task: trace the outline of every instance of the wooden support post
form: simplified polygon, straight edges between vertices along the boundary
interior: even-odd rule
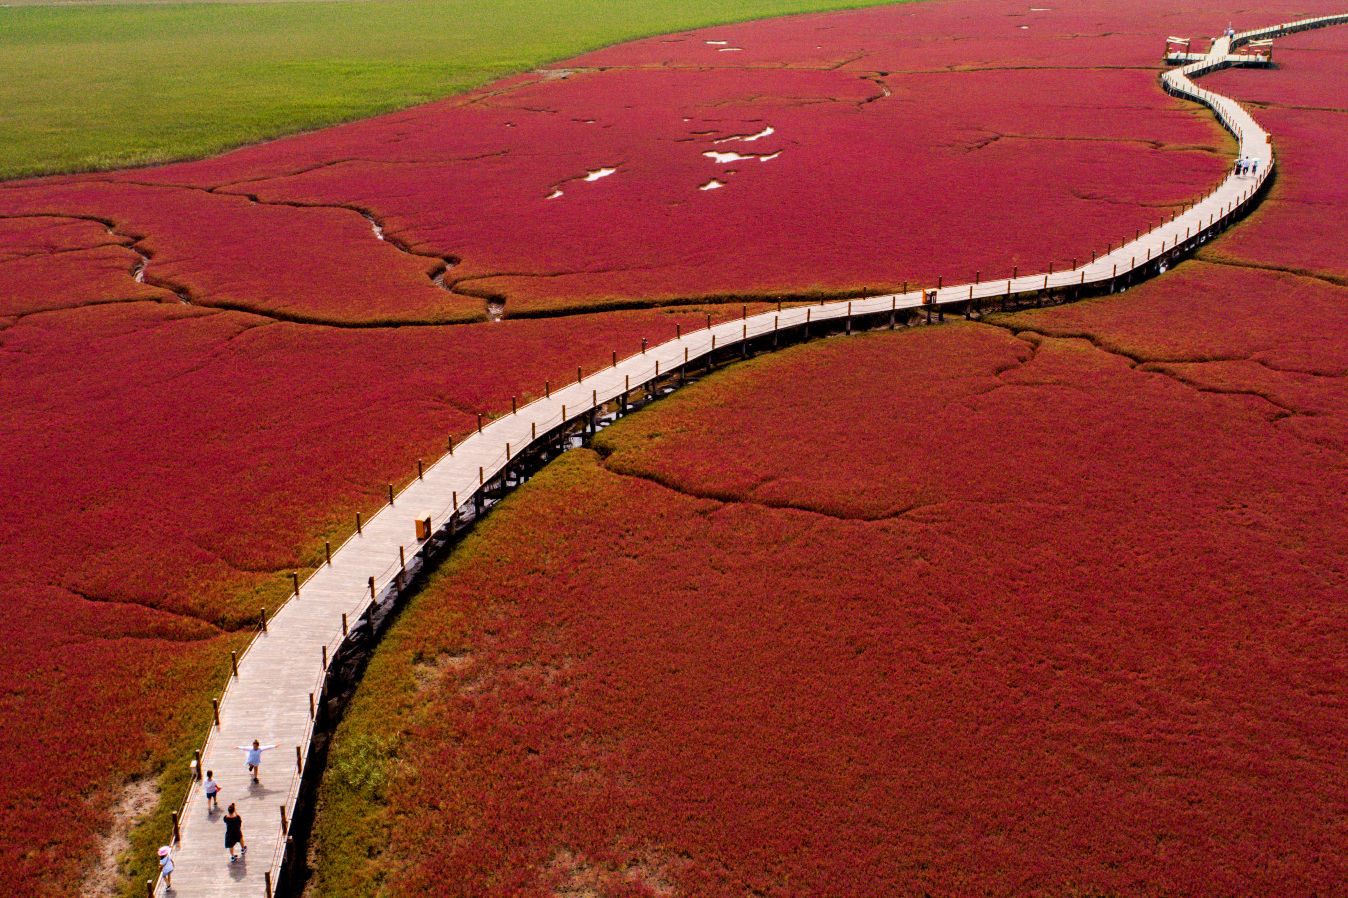
[[[418,480],[424,479],[424,468],[423,459],[419,458],[418,457],[417,462]]]
[[[202,779],[203,775],[202,770],[201,750],[195,750],[193,768],[194,774],[193,778],[198,781]]]
[[[288,822],[285,806],[280,804],[280,814],[282,835],[288,834]],[[299,750],[297,745],[297,752]]]
[[[511,398],[512,414],[518,414],[517,395],[512,395]]]
[[[271,875],[272,877],[271,871],[264,871],[264,898],[274,898],[273,893]]]
[[[404,546],[400,545],[399,550],[400,568],[404,570],[406,566],[405,557],[405,550]]]
[[[324,644],[321,648],[322,666],[322,670],[326,671],[328,668],[328,655],[327,646]]]
[[[331,546],[329,540],[325,540],[325,557],[327,565],[331,566]]]
[[[356,512],[356,520],[357,532],[359,536],[362,532],[362,524],[360,512]]]
[[[1018,266],[1013,266],[1013,279],[1017,277],[1018,277]]]
[[[155,884],[154,880],[145,880],[146,890],[146,894],[147,898],[155,898]]]
[[[179,813],[176,810],[171,813],[171,818],[173,838],[174,843],[181,843],[181,837]]]
[[[942,289],[943,283],[943,276],[938,276],[938,283],[937,288],[938,290]]]
[[[507,441],[505,451],[505,458],[508,463],[511,459],[511,444]]]
[[[536,422],[531,422],[531,441],[537,441]]]
[[[388,490],[389,504],[391,507],[394,503],[394,488],[392,484],[388,484]]]
[[[580,384],[583,380],[583,373],[582,368],[578,365],[577,372],[577,384]]]
[[[230,655],[231,661],[232,675],[235,679],[239,676],[237,651],[231,650]]]
[[[375,582],[375,578],[371,575],[368,579],[368,585],[371,601],[377,601]]]
[[[981,283],[981,272],[976,270],[975,277],[975,284]]]
[[[641,344],[641,354],[644,355],[646,354],[647,344],[647,339],[643,337]]]
[[[1051,260],[1049,264],[1048,271],[1050,275],[1054,272],[1054,262]]]
[[[676,340],[681,340],[681,324],[676,323]]]
[[[485,486],[485,475],[483,466],[479,466],[479,482],[480,488]]]
[[[299,584],[297,571],[292,571],[290,575],[292,582],[293,592],[297,597],[299,593]]]
[[[221,724],[219,712],[219,698],[212,698],[213,716],[215,726],[219,728]]]
[[[483,430],[483,416],[480,412],[477,416],[477,431],[480,435]]]
[[[708,312],[706,315],[706,327],[709,331],[712,325],[711,316]]]
[[[846,334],[850,335],[852,331],[852,302],[849,301],[847,305],[846,322]]]
[[[612,351],[612,367],[616,367],[617,361],[616,355],[616,351]]]
[[[896,323],[897,296],[892,296],[890,317],[889,318],[889,329],[894,331]]]
[[[747,357],[747,350],[748,346],[747,341],[747,323],[742,326],[741,354],[742,358]]]
[[[259,621],[260,629],[263,634],[267,633],[267,621],[265,608],[260,610]]]
[[[311,720],[316,719],[316,704],[314,692],[309,692],[309,712]]]
[[[343,636],[348,636],[348,617],[346,612],[343,612],[341,616],[342,620],[342,630]]]
[[[654,377],[657,378],[660,376],[659,363],[659,359],[655,360],[655,364]]]

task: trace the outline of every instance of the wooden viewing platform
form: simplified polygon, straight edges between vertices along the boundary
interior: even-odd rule
[[[368,634],[368,617],[396,600],[432,543],[481,512],[489,486],[503,481],[521,454],[566,433],[616,401],[626,406],[630,393],[681,377],[693,366],[709,365],[715,356],[777,346],[815,328],[850,328],[854,319],[878,321],[972,313],[1028,297],[1112,291],[1160,272],[1224,227],[1256,197],[1275,165],[1269,136],[1235,100],[1198,88],[1190,79],[1233,63],[1231,50],[1247,42],[1348,21],[1348,13],[1303,20],[1218,38],[1206,55],[1161,75],[1166,91],[1207,105],[1240,142],[1240,156],[1258,162],[1252,176],[1228,175],[1215,190],[1164,224],[1103,255],[1065,270],[770,311],[686,334],[547,391],[547,395],[489,423],[426,469],[369,520],[309,576],[266,624],[240,658],[218,705],[218,718],[201,751],[201,770],[212,769],[221,788],[221,806],[237,803],[249,849],[243,861],[231,865],[223,840],[222,810],[208,815],[200,780],[194,782],[166,840],[175,844],[174,896],[271,896],[294,855],[288,831],[308,766],[316,715],[321,714],[331,665],[356,628]],[[260,785],[251,784],[240,749],[256,739],[279,746],[264,754]],[[146,884],[150,895],[166,894],[161,881]]]

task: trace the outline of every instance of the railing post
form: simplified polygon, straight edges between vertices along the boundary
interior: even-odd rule
[[[296,745],[295,749],[296,753],[297,767],[297,772],[302,773],[303,767],[303,758],[301,746]]]
[[[235,679],[239,676],[238,667],[237,651],[231,650],[230,655],[231,661],[232,675]]]
[[[216,729],[221,726],[219,711],[219,698],[212,698],[212,705],[214,722]]]
[[[281,831],[283,836],[288,834],[288,821],[285,806],[280,804]]]
[[[179,812],[177,811],[171,811],[171,818],[173,838],[174,843],[181,843],[181,838]]]
[[[259,623],[261,632],[265,634],[268,630],[267,626],[266,609],[262,608],[259,615]]]

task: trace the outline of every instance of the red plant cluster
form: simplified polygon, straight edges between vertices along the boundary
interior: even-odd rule
[[[1210,118],[1162,94],[1151,71],[1130,69],[947,72],[898,76],[806,69],[610,69],[529,83],[469,106],[428,107],[425,130],[384,152],[370,126],[330,134],[332,164],[314,164],[298,174],[257,180],[258,152],[244,151],[233,172],[216,162],[209,177],[246,180],[238,187],[272,202],[351,203],[374,210],[400,238],[424,252],[462,259],[448,277],[457,292],[504,300],[506,315],[535,315],[584,308],[701,298],[861,291],[921,282],[970,280],[1066,264],[1159,221],[1169,209],[1201,194],[1225,170],[1224,142]],[[1106,114],[1081,97],[1108,98]],[[630,96],[659,97],[661,102],[626,103]]]
[[[973,894],[1326,892],[1345,877],[1339,772],[1348,758],[1340,608],[1348,480],[1335,452],[1298,438],[1247,397],[1210,394],[1074,339],[1020,339],[992,327],[963,324],[911,334],[830,341],[727,372],[606,433],[602,466],[593,455],[569,459],[495,516],[466,561],[413,611],[406,627],[468,615],[467,635],[400,636],[425,658],[451,649],[465,654],[423,708],[403,755],[420,771],[394,791],[400,894],[552,894],[591,889],[604,894]]]
[[[131,275],[140,259],[129,247],[131,239],[112,234],[104,223],[92,220],[39,215],[9,219],[0,218],[0,318],[11,318],[34,312],[101,302],[131,301],[164,298],[165,292],[135,281]]]
[[[701,324],[697,313],[636,312],[450,327],[348,329],[300,325],[174,304],[139,303],[32,314],[0,332],[0,406],[7,410],[0,436],[0,504],[0,583],[23,609],[7,617],[0,727],[7,735],[0,756],[0,885],[13,894],[71,895],[125,777],[140,770],[189,711],[198,711],[219,686],[220,661],[259,612],[287,593],[288,573],[320,558],[324,537],[339,541],[351,530],[354,513],[377,505],[387,483],[407,481],[418,457],[438,458],[450,433],[462,437],[476,425],[476,412],[497,414],[543,387],[574,378],[577,363],[591,369],[639,350],[642,337],[658,342]]]
[[[410,255],[375,237],[372,224],[352,209],[257,204],[244,197],[215,194],[205,190],[108,182],[92,178],[45,182],[0,191],[0,216],[43,214],[91,216],[114,223],[124,245],[134,243],[149,260],[143,275],[146,283],[180,292],[194,304],[251,311],[290,319],[350,324],[481,320],[486,315],[480,301],[452,294],[432,283],[430,276],[445,266],[443,260]],[[0,265],[0,284],[28,293],[43,291],[42,272]],[[140,289],[130,278],[136,261],[127,250],[117,249],[124,278],[104,288],[119,298]],[[51,268],[69,278],[82,270],[82,260],[73,258]],[[98,302],[103,297],[97,282],[80,292]]]
[[[457,652],[403,747],[407,789],[394,790],[396,894],[994,894],[1333,894],[1348,876],[1341,799],[1348,752],[1342,599],[1348,583],[1342,534],[1348,531],[1348,347],[1343,340],[1348,289],[1331,282],[1344,255],[1315,231],[1327,208],[1304,198],[1343,190],[1329,127],[1288,110],[1259,110],[1276,134],[1290,133],[1269,205],[1170,274],[1117,296],[915,333],[827,341],[727,371],[606,432],[598,456],[569,456],[499,511],[463,560],[407,617],[397,643],[423,658]],[[1221,262],[1233,244],[1279,267],[1278,231],[1304,235],[1317,253],[1308,276]]]
[[[476,419],[542,387],[701,319],[700,313],[628,312],[453,326],[378,327],[390,323],[458,322],[483,317],[483,296],[505,296],[507,317],[742,293],[808,293],[1000,274],[1086,254],[1208,188],[1224,164],[1211,122],[1161,95],[1149,70],[939,71],[1013,65],[1143,64],[1142,51],[1170,28],[1220,29],[1226,11],[1180,12],[1100,2],[1043,20],[1019,7],[942,3],[763,24],[765,40],[715,55],[715,68],[688,70],[719,28],[676,53],[646,41],[619,70],[522,77],[479,94],[189,164],[118,174],[29,181],[0,189],[0,476],[1,582],[25,612],[7,617],[0,727],[8,736],[0,760],[0,887],[17,894],[70,895],[117,790],[215,685],[204,678],[236,636],[229,632],[284,592],[285,574],[349,531],[350,516]],[[629,770],[676,770],[674,791],[697,797],[724,783],[749,821],[730,814],[697,838],[744,858],[834,844],[856,796],[828,805],[831,784],[807,779],[794,843],[768,840],[766,812],[754,810],[755,755],[687,718],[645,719],[676,699],[668,690],[655,704],[595,705],[618,727],[647,728]],[[692,832],[699,808],[652,793],[620,813],[589,792],[590,821],[570,816],[566,851],[543,860],[560,880],[594,874],[654,882],[684,875],[670,836],[623,844],[631,807],[676,809],[668,825]],[[707,532],[670,520],[688,539],[661,557],[694,578],[708,556],[694,537],[759,548],[747,568],[720,554],[718,590],[759,610],[763,632],[745,644],[761,654],[781,620],[766,599],[779,578],[761,552],[780,526],[764,512],[733,508]],[[518,811],[538,758],[503,753],[496,830],[478,839],[476,865],[534,855]],[[734,483],[768,502],[884,515],[908,500],[883,490]],[[840,708],[821,733],[906,708],[909,698],[867,708],[843,683],[841,658],[795,658],[789,639],[767,655],[786,664],[825,663],[831,688],[816,706]],[[639,484],[609,511],[634,541],[617,546],[612,571],[660,584],[659,569],[642,568],[647,518],[623,522],[635,495],[666,495]],[[993,395],[1017,392],[980,366],[975,349],[1011,369],[1031,350],[1020,343],[966,345],[940,347]],[[633,604],[632,640],[649,638],[672,605],[700,619],[697,595],[659,587],[655,605]],[[733,603],[713,627],[648,671],[660,675],[735,635]],[[922,461],[896,461],[910,478],[952,473],[939,440]],[[724,691],[705,705],[711,722],[759,706]],[[749,679],[765,696],[798,682],[764,664]],[[962,845],[961,804],[930,831]],[[861,590],[839,547],[822,571]],[[745,64],[770,40],[781,48],[774,71]],[[707,763],[678,774],[680,733]],[[460,258],[443,289],[429,280],[443,257]],[[563,808],[572,795],[540,788],[540,808]],[[1086,95],[1111,97],[1108,115],[1090,113]],[[580,563],[592,546],[581,541],[559,550]],[[917,800],[941,804],[939,783],[927,782]],[[391,240],[381,243],[359,209],[372,213]],[[822,593],[789,610],[823,613]],[[602,741],[577,749],[611,763]],[[978,754],[950,775],[975,777]],[[712,775],[721,758],[745,777]],[[577,764],[574,780],[612,768]],[[736,152],[748,158],[717,162],[703,152]],[[992,852],[1011,829],[985,834]],[[942,854],[913,863],[946,869]],[[937,401],[910,409],[920,423]],[[1053,557],[1040,542],[1024,558]],[[1042,468],[1059,450],[1040,444]],[[921,545],[914,564],[934,572]],[[1263,409],[1252,397],[1221,401]],[[930,366],[913,376],[939,384]]]

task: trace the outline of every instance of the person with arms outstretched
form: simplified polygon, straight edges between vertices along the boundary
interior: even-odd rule
[[[246,764],[254,782],[259,782],[259,775],[262,752],[278,747],[274,744],[262,746],[256,738],[250,746],[237,746],[238,749],[246,753]]]

